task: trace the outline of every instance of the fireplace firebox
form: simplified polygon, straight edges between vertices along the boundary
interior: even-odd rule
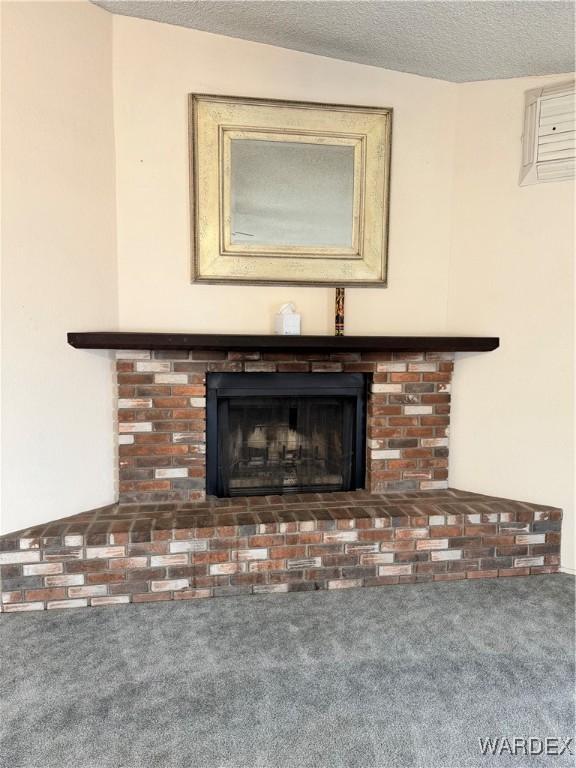
[[[365,461],[365,398],[366,382],[363,374],[329,373],[216,373],[207,375],[207,492],[220,497],[323,491],[345,491],[364,487]]]

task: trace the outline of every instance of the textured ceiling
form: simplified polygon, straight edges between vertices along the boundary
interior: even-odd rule
[[[459,0],[455,1],[382,0],[92,0],[98,5],[114,13],[138,17],[350,61],[457,82],[571,72],[575,67],[574,17],[575,3],[562,0]]]

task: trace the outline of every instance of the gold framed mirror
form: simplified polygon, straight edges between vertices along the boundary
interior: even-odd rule
[[[190,95],[190,127],[193,281],[243,283],[255,284],[358,285],[386,286],[387,259],[391,109],[343,106],[204,95]]]

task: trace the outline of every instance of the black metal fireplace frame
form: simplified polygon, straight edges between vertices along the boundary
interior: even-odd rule
[[[365,481],[367,377],[361,373],[208,373],[207,377],[206,390],[206,485],[208,494],[221,497],[225,495],[219,465],[219,401],[225,398],[258,396],[262,397],[301,396],[311,397],[334,396],[350,397],[353,401],[355,414],[352,438],[352,469],[350,483],[350,490],[364,488]]]

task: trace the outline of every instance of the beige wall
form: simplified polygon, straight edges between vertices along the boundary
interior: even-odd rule
[[[448,330],[457,333],[500,335],[501,349],[486,355],[461,355],[456,365],[451,436],[450,483],[456,487],[564,507],[562,563],[576,569],[574,542],[574,373],[573,366],[574,334],[574,184],[567,182],[518,187],[524,91],[542,85],[547,79],[523,79],[458,85],[458,100]],[[559,83],[562,75],[547,80]]]
[[[2,2],[2,9],[2,413],[2,465],[3,483],[1,529],[6,531],[65,516],[114,499],[111,362],[108,353],[77,352],[66,344],[66,331],[96,328],[114,328],[117,321],[113,131],[112,120],[112,16],[88,3],[50,3]]]
[[[117,162],[118,244],[121,327],[135,329],[270,332],[274,313],[281,304],[292,299],[303,314],[303,333],[330,332],[333,328],[333,289],[248,287],[191,285],[190,280],[190,228],[188,202],[187,94],[199,92],[386,106],[394,107],[389,289],[347,289],[347,330],[352,333],[439,333],[445,326],[455,94],[452,84],[181,28],[118,16],[114,20],[114,95]]]

